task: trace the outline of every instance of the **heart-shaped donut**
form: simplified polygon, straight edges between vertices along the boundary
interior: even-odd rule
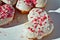
[[[25,33],[26,32],[27,32],[25,36],[23,37],[27,37],[29,39],[34,40],[35,38],[40,39],[45,36],[49,34],[53,31],[54,27],[52,21],[46,12],[46,11],[43,10],[39,8],[34,8],[29,12],[28,17],[28,21],[25,25],[24,27],[26,27]],[[22,29],[23,31],[25,30],[23,29]]]
[[[12,20],[14,16],[15,10],[11,5],[7,4],[0,6],[0,26],[8,23],[11,21],[12,21]]]
[[[48,16],[48,14],[46,13],[47,12],[39,8],[34,8],[31,10],[28,15],[28,22],[17,26],[19,26],[11,27],[11,28],[6,28],[4,29],[4,28],[0,28],[0,30],[2,33],[0,33],[1,34],[1,37],[0,38],[4,40],[7,40],[7,39],[9,40],[9,39],[11,39],[11,40],[38,40],[38,39],[41,39],[43,37],[51,33],[53,30],[54,29],[53,23],[51,21],[50,17]],[[7,36],[4,36],[4,35],[7,35]],[[2,33],[4,33],[3,35]],[[8,38],[10,38],[8,39]],[[3,37],[3,38],[2,38]]]
[[[16,6],[16,8],[20,10],[22,14],[23,13],[27,13],[32,9],[30,8],[38,7],[42,8],[46,5],[47,1],[48,0],[18,0]]]

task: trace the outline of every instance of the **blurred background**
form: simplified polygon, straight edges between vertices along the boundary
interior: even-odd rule
[[[58,13],[48,13],[52,19],[54,23],[54,30],[51,34],[47,36],[40,40],[51,40],[56,38],[60,38],[60,14]],[[60,0],[48,0],[46,8],[47,13],[49,10],[55,10],[59,8],[60,8]]]

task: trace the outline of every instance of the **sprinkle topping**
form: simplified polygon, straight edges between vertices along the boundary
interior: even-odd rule
[[[40,31],[40,27],[42,27],[43,26],[43,22],[47,19],[47,16],[45,15],[41,17],[37,17],[32,20],[33,26],[33,28],[29,27],[28,29],[32,32],[36,32],[37,27],[38,29],[37,33],[44,33],[41,29]],[[45,24],[44,25],[47,23],[45,21]],[[39,25],[39,29],[38,27]],[[34,30],[33,31],[33,29],[34,29]]]
[[[42,26],[43,23],[47,18],[45,14],[43,17],[39,17],[35,18],[32,22],[36,25],[38,26],[38,25]]]
[[[0,6],[0,19],[4,19],[7,18],[12,17],[12,15],[13,15],[15,11],[12,6],[11,6],[7,4],[6,4],[2,6]]]
[[[32,7],[36,5],[36,0],[24,0],[24,1],[28,6],[32,6]]]

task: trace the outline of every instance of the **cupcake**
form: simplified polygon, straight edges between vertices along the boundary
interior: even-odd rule
[[[20,10],[22,14],[23,13],[24,15],[24,13],[28,13],[29,12],[32,7],[33,9],[33,3],[32,5],[31,0],[18,0],[17,5],[16,3],[16,8]]]
[[[11,5],[7,4],[0,6],[0,26],[8,23],[12,21],[14,16],[15,11],[13,7]]]
[[[17,0],[2,0],[4,3],[14,5],[16,4]]]

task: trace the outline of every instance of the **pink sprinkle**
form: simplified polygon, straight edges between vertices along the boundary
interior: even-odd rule
[[[39,10],[36,10],[37,13]]]
[[[47,23],[46,21],[45,24]]]
[[[45,24],[47,23],[46,21]]]
[[[36,0],[30,0],[32,1],[35,6],[36,4]]]
[[[37,18],[40,19],[40,17]]]
[[[44,20],[48,18],[44,15],[43,20],[44,18]]]
[[[30,3],[32,1],[28,0],[25,0],[25,2]]]
[[[42,17],[41,16],[41,21],[43,21]]]
[[[30,30],[33,32],[35,32],[35,30]]]
[[[41,14],[41,12],[37,12],[40,14]]]
[[[36,21],[37,21],[37,19],[33,20]]]
[[[41,29],[39,28],[38,28],[39,30]]]
[[[39,24],[35,24],[34,28],[37,28],[37,25]]]
[[[42,26],[42,23],[40,23],[40,26]]]
[[[28,28],[31,32],[35,32],[36,31],[31,29],[33,28],[28,27]]]
[[[44,24],[45,25],[47,22],[44,23]]]

